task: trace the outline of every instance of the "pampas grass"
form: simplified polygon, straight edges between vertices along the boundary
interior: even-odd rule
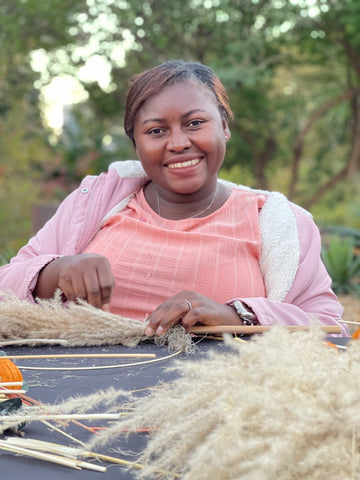
[[[139,478],[163,479],[170,478],[168,471],[184,480],[290,480],[307,479],[316,480],[359,479],[360,397],[360,344],[355,342],[344,354],[327,347],[321,342],[322,332],[315,327],[309,332],[290,333],[280,326],[246,344],[230,342],[232,350],[226,353],[213,352],[201,361],[178,361],[174,369],[180,377],[171,384],[157,388],[148,397],[132,400],[133,413],[96,437],[94,443],[109,442],[122,434],[125,428],[133,430],[143,426],[152,428],[153,432],[145,449],[137,462],[145,466],[137,474]]]
[[[69,302],[65,307],[61,300],[61,292],[57,291],[53,299],[45,300],[38,300],[38,304],[33,304],[25,300],[20,300],[11,293],[0,292],[0,341],[15,340],[27,340],[29,345],[44,344],[44,339],[66,341],[67,346],[101,345],[105,344],[109,345],[122,344],[128,346],[133,346],[146,339],[144,332],[145,326],[144,322],[126,318],[100,310],[83,301],[77,303]]]
[[[136,462],[144,467],[135,473],[140,479],[225,480],[293,480],[304,479],[319,480],[360,479],[360,342],[354,341],[344,354],[322,343],[323,332],[316,326],[309,331],[291,333],[279,325],[265,334],[245,343],[239,343],[226,338],[227,347],[221,347],[221,351],[211,351],[204,359],[176,361],[172,369],[177,377],[172,383],[160,385],[152,389],[148,396],[139,398],[129,393],[112,389],[105,392],[96,392],[88,397],[78,397],[54,406],[43,406],[37,413],[62,413],[94,411],[121,411],[129,414],[98,435],[84,450],[91,450],[97,445],[108,445],[118,438],[145,427],[151,431],[147,445]],[[3,426],[11,424],[11,416],[2,420]]]

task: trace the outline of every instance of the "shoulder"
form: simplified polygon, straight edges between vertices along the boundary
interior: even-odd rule
[[[218,180],[223,184],[227,186],[230,190],[235,189],[263,199],[263,210],[266,216],[269,211],[269,214],[276,214],[276,216],[284,215],[284,219],[289,217],[296,218],[302,221],[312,221],[312,216],[310,212],[288,200],[286,196],[280,192],[257,189],[223,180]]]
[[[109,174],[116,175],[122,178],[129,178],[146,177],[146,174],[144,170],[140,161],[136,160],[125,160],[123,161],[117,161],[110,164],[109,169]]]
[[[97,175],[87,175],[82,181],[75,193],[76,197],[75,202],[86,203],[91,200],[100,201],[107,203],[107,198],[112,204],[111,199],[118,201],[121,198],[137,191],[145,182],[147,178],[140,162],[133,160],[126,160],[114,162],[110,165],[108,171]]]

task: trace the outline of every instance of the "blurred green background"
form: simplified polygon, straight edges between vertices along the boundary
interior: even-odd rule
[[[124,101],[127,82],[131,75],[168,59],[196,60],[210,65],[222,80],[228,91],[235,118],[231,125],[232,135],[220,177],[250,186],[281,191],[293,201],[310,210],[320,228],[341,227],[356,233],[360,228],[360,0],[148,0],[0,0],[0,256],[5,259],[23,245],[34,232],[34,217],[37,207],[55,204],[75,188],[85,174],[95,174],[105,170],[111,161],[135,158],[135,153],[123,130]]]

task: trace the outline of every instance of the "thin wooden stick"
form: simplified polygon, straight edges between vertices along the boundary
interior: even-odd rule
[[[190,328],[188,332],[195,334],[203,334],[207,333],[212,334],[232,333],[241,334],[249,334],[262,333],[267,331],[271,329],[271,326],[255,325],[248,326],[240,325],[213,325],[209,326],[203,325],[205,326],[195,326]],[[321,328],[325,333],[340,334],[341,332],[341,326],[321,326]],[[309,327],[305,326],[287,326],[286,328],[291,331],[305,331],[309,330]]]
[[[0,449],[10,451],[14,453],[17,453],[58,464],[79,470],[83,468],[89,469],[101,472],[105,472],[107,471],[106,467],[96,465],[76,459],[66,457],[58,455],[41,452],[34,450],[7,444],[7,442],[0,440]]]
[[[26,393],[26,390],[20,390],[12,389],[0,388],[0,394],[8,395],[9,394],[22,394]]]
[[[125,466],[141,469],[143,468],[143,465],[130,461],[129,461],[115,457],[110,456],[96,453],[92,452],[81,452],[81,455],[92,458],[96,458],[100,460],[109,461],[107,462],[119,464]]]
[[[0,356],[0,362],[2,358],[11,359],[61,359],[76,358],[74,359],[83,358],[156,358],[156,354],[150,354],[128,353],[115,353],[99,354],[96,353],[92,354],[56,354],[18,355],[12,355]]]
[[[347,324],[356,325],[360,327],[360,322],[357,322],[345,320],[339,320],[339,323],[343,323]]]
[[[19,370],[30,370],[53,371],[59,371],[66,370],[67,372],[72,371],[98,370],[105,369],[123,368],[128,367],[149,364],[158,362],[169,359],[173,357],[182,353],[183,349],[179,349],[178,351],[170,355],[149,360],[139,361],[141,362],[119,364],[113,365],[102,365],[86,367],[44,367],[26,366],[22,366],[18,365]]]
[[[65,437],[68,438],[74,442],[75,442],[83,446],[84,448],[86,445],[86,444],[69,434],[63,430],[57,427],[51,423],[43,419],[41,422],[42,423],[46,426],[52,431],[55,431]]]
[[[68,340],[64,339],[43,339],[23,338],[25,339],[13,340],[1,341],[0,343],[0,347],[5,346],[18,345],[34,343],[39,344],[39,343],[48,344],[64,345],[68,344]]]
[[[48,452],[74,458],[83,457],[87,457],[105,461],[116,464],[139,469],[143,468],[143,465],[130,461],[115,457],[94,452],[84,451],[77,447],[70,447],[62,445],[33,439],[27,439],[15,437],[16,438],[8,438],[5,442],[11,445],[44,452]]]
[[[3,417],[3,421],[7,423],[12,422],[34,421],[49,420],[114,420],[118,420],[120,417],[129,415],[126,413],[119,413],[79,414],[52,414],[42,413],[37,411],[35,414],[30,412],[23,415],[18,415],[14,414]]]
[[[15,386],[22,386],[23,384],[24,383],[20,381],[18,382],[0,382],[0,387]]]
[[[80,447],[73,447],[44,441],[30,438],[13,437],[9,437],[5,440],[7,444],[24,448],[27,448],[31,449],[66,456],[73,458],[77,458],[80,451]]]

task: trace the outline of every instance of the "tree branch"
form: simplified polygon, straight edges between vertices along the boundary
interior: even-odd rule
[[[304,146],[305,138],[308,132],[315,122],[330,110],[342,102],[351,98],[360,93],[360,86],[349,90],[339,96],[338,97],[327,102],[315,111],[311,116],[297,136],[294,142],[293,147],[292,176],[288,191],[288,198],[292,199],[294,196],[299,175],[299,169]]]

